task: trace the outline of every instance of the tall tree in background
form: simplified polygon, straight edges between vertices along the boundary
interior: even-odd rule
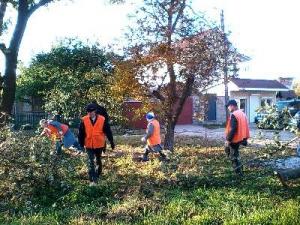
[[[202,15],[196,15],[191,6],[192,1],[186,0],[145,0],[143,6],[137,11],[135,16],[137,24],[132,27],[128,38],[132,44],[128,49],[128,57],[136,69],[136,75],[139,79],[149,90],[153,90],[153,96],[160,100],[163,110],[160,115],[165,119],[166,131],[164,146],[167,149],[173,150],[174,146],[174,129],[186,99],[190,96],[193,90],[202,91],[207,89],[221,78],[224,61],[223,56],[224,49],[222,32],[216,28],[212,28],[205,20]],[[233,47],[227,59],[228,66],[235,59],[235,51]]]
[[[1,112],[7,115],[11,114],[14,101],[15,97],[16,85],[16,71],[19,51],[22,39],[29,19],[34,12],[40,8],[52,2],[58,1],[60,0],[0,0],[0,37],[2,34],[6,27],[7,23],[4,19],[5,18],[6,8],[10,6],[14,8],[17,12],[16,25],[12,28],[13,30],[9,43],[7,47],[5,43],[0,43],[0,50],[4,54],[5,60],[5,70],[3,76],[4,77],[0,76],[0,98],[1,102],[0,107],[0,112]],[[111,3],[122,3],[124,0],[110,0]],[[2,120],[5,118],[1,115]]]
[[[5,23],[4,18],[6,10],[5,9],[10,5],[16,9],[17,13],[17,18],[16,23],[13,29],[13,33],[8,46],[5,45],[5,43],[0,43],[0,48],[5,58],[5,69],[2,80],[2,95],[0,109],[3,112],[7,114],[11,114],[14,101],[15,97],[16,83],[16,71],[19,51],[28,20],[35,11],[51,2],[55,0],[41,0],[37,1],[31,0],[1,0],[0,5],[1,12],[0,15],[0,30],[2,33]]]

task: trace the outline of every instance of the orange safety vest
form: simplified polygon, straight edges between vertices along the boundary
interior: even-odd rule
[[[63,135],[65,135],[69,128],[68,125],[64,124],[61,124],[61,127]]]
[[[148,124],[152,124],[154,128],[153,133],[147,140],[148,145],[152,146],[156,145],[161,144],[160,129],[160,125],[158,121],[154,119],[155,120],[153,120]]]
[[[93,149],[105,147],[105,135],[103,131],[105,118],[103,116],[99,115],[97,115],[96,123],[93,125],[89,116],[87,115],[82,118],[84,124],[85,130],[85,135],[86,133],[84,144],[86,148],[90,148]]]
[[[53,140],[59,139],[61,138],[61,134],[60,136],[58,129],[54,126],[50,124],[47,125],[47,131],[46,129],[47,133],[46,134]]]
[[[240,110],[237,110],[232,113],[235,117],[237,120],[237,130],[233,137],[232,142],[233,143],[238,143],[242,141],[244,139],[248,139],[250,136],[249,128],[247,118],[245,114]],[[230,124],[231,117],[230,116],[227,120],[225,131],[226,136],[228,135],[231,129]]]

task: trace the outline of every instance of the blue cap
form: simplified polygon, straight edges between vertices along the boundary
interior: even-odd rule
[[[146,119],[149,120],[153,119],[155,117],[153,112],[148,112],[146,115]]]
[[[228,101],[226,105],[227,108],[229,105],[237,106],[237,104],[236,100],[232,99]]]

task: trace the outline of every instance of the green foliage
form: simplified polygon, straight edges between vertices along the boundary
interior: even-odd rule
[[[18,79],[17,96],[20,100],[26,96],[30,96],[43,99],[45,110],[52,112],[55,111],[61,111],[65,118],[75,118],[85,112],[84,107],[93,100],[96,100],[108,109],[112,117],[118,120],[121,114],[120,100],[115,98],[111,90],[111,86],[113,82],[113,66],[112,62],[114,55],[107,53],[97,45],[89,46],[75,39],[66,39],[56,46],[52,48],[50,52],[36,55],[31,64],[28,68],[23,68],[21,75]]]
[[[8,182],[0,190],[0,224],[130,224],[272,224],[300,224],[300,193],[298,187],[292,187],[288,190],[282,188],[278,180],[260,167],[245,167],[245,177],[241,179],[233,175],[231,165],[220,146],[202,148],[206,140],[194,137],[179,137],[174,153],[169,155],[170,162],[166,163],[160,162],[154,154],[151,155],[151,160],[146,163],[139,162],[135,159],[143,153],[143,146],[136,141],[142,136],[121,136],[117,138],[119,144],[118,150],[111,152],[103,157],[104,174],[99,184],[95,187],[88,187],[87,174],[84,160],[80,157],[70,157],[66,154],[60,161],[56,161],[60,174],[66,173],[52,183],[46,178],[50,175],[47,168],[42,169],[23,156],[30,155],[27,151],[36,152],[28,148],[23,150],[21,155],[22,159],[18,161],[25,177],[27,169],[32,167],[36,172],[37,184],[31,181],[31,185],[39,187],[39,191],[32,191],[31,187],[22,190],[23,196],[20,190],[15,189],[8,193],[4,192],[11,188]],[[246,161],[254,155],[264,154],[261,149],[253,149],[248,147],[241,150],[241,158]],[[18,139],[20,133],[10,135],[4,147],[11,149],[20,150]],[[36,151],[46,145],[46,140],[37,138],[39,142],[35,142]],[[47,154],[37,157],[39,162],[51,162],[51,157]],[[11,198],[2,198],[3,194],[8,196],[17,193],[18,199],[10,203]],[[58,188],[62,178],[68,188]],[[77,171],[67,173],[69,166]],[[23,167],[22,161],[26,162],[30,167]],[[15,168],[14,162],[10,165]],[[24,141],[21,137],[20,141]],[[27,184],[28,180],[23,184]]]
[[[297,96],[300,97],[300,80],[298,80],[294,83],[293,88]]]
[[[268,106],[260,108],[258,111],[260,114],[261,112],[263,116],[261,121],[259,121],[258,126],[259,128],[268,129],[276,129],[280,130],[281,129],[288,128],[290,123],[291,117],[291,116],[287,108],[282,109],[284,110],[278,110],[273,104],[272,106]]]
[[[29,213],[33,210],[42,207],[48,206],[52,204],[52,199],[56,199],[71,188],[70,180],[74,175],[75,168],[72,166],[73,162],[66,158],[57,156],[52,154],[54,147],[48,139],[36,136],[32,136],[32,134],[24,132],[11,132],[7,129],[2,129],[0,133],[2,137],[5,136],[5,140],[1,141],[0,148],[1,159],[0,164],[0,177],[1,181],[0,188],[0,200],[1,210],[7,210],[13,213],[19,210]]]
[[[268,129],[275,129],[279,130],[284,129],[289,131],[292,132],[298,136],[300,136],[300,131],[298,127],[297,128],[297,124],[296,120],[293,124],[292,119],[292,117],[287,107],[283,108],[282,110],[278,110],[273,104],[272,106],[268,106],[262,107],[257,110],[258,113],[261,113],[262,117],[262,120],[258,122],[257,126],[259,127],[257,128]],[[277,137],[278,136],[275,132],[274,136],[274,140],[277,146],[277,148],[279,148],[283,147],[283,151],[285,148],[282,144]]]

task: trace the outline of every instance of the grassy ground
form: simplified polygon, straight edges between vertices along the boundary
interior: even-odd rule
[[[66,153],[61,160],[69,160],[71,164],[76,170],[76,174],[70,182],[68,190],[50,190],[45,187],[41,187],[40,191],[34,195],[29,203],[14,209],[0,209],[0,224],[120,224],[275,224],[300,224],[300,191],[299,184],[295,183],[288,189],[284,189],[270,171],[254,165],[245,168],[245,176],[241,178],[236,177],[232,172],[231,166],[223,153],[223,148],[213,142],[209,143],[198,138],[177,138],[177,144],[174,154],[169,154],[170,161],[166,163],[160,162],[156,156],[152,155],[151,161],[146,163],[136,160],[143,153],[143,148],[140,144],[138,136],[132,137],[117,137],[118,149],[104,157],[104,174],[102,179],[96,187],[89,187],[87,177],[86,158],[82,156],[73,156]],[[259,154],[263,154],[259,149],[243,148],[240,155],[245,160],[250,159]]]

